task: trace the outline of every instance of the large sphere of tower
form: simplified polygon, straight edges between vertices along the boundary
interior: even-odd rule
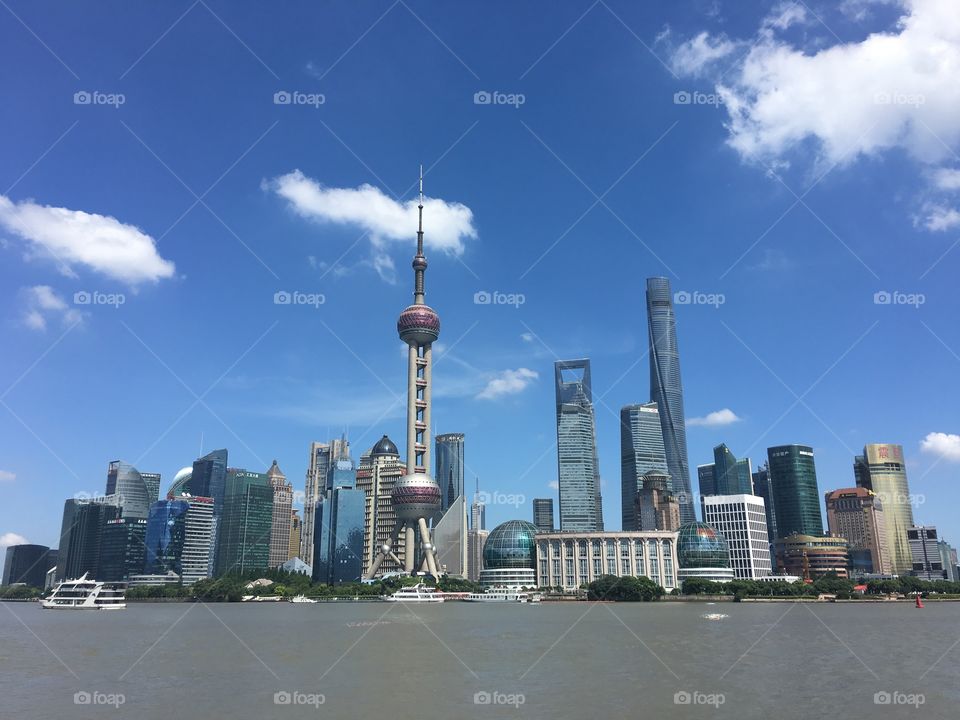
[[[395,484],[391,493],[392,504],[398,520],[409,521],[414,521],[420,518],[429,518],[435,514],[440,507],[442,494],[439,486],[429,475],[422,473],[413,473],[401,477]]]
[[[402,341],[410,345],[427,345],[437,340],[439,336],[440,322],[438,314],[429,306],[422,304],[414,304],[403,310],[398,319],[397,326],[399,336]]]

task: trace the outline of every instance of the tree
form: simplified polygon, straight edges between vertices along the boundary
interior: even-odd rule
[[[588,599],[593,601],[606,600],[620,602],[650,601],[658,599],[665,594],[664,588],[646,577],[636,577],[630,576],[618,577],[611,575],[604,575],[588,585],[587,590]]]

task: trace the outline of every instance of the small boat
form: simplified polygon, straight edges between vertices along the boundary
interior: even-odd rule
[[[105,610],[126,609],[125,597],[126,583],[110,583],[93,580],[88,578],[87,572],[81,578],[74,580],[64,580],[56,586],[50,596],[40,601],[41,607],[45,609],[88,609]]]
[[[389,602],[425,602],[436,603],[445,601],[444,596],[434,587],[430,587],[423,583],[420,583],[414,586],[402,588],[391,595],[385,596],[383,599]]]
[[[300,594],[289,599],[289,602],[294,603],[314,604],[318,602],[315,598],[309,598],[304,595]]]

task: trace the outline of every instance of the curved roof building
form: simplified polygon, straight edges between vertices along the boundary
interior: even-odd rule
[[[483,553],[483,568],[480,574],[480,582],[484,587],[507,586],[517,586],[532,587],[536,585],[535,568],[535,556],[536,550],[535,537],[538,531],[536,526],[525,520],[512,520],[501,524],[491,531],[484,544]]]
[[[677,538],[678,576],[681,581],[688,578],[700,578],[713,581],[726,582],[734,579],[727,540],[711,526],[702,522],[692,522],[684,525],[679,529]]]

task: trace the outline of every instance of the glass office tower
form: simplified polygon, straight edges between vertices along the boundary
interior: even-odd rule
[[[907,574],[912,570],[913,562],[907,530],[914,525],[913,511],[903,456],[902,446],[895,444],[867,444],[864,449],[864,455],[855,457],[854,468],[857,486],[873,491],[880,499],[883,506],[886,542],[893,573]]]
[[[359,580],[363,571],[363,553],[365,522],[366,494],[363,490],[346,487],[336,487],[328,491],[315,507],[313,581],[334,584]]]
[[[560,529],[564,531],[592,532],[603,529],[600,496],[600,481],[596,448],[594,411],[592,401],[590,363],[588,359],[555,362],[555,372]]]
[[[124,582],[131,574],[139,574],[143,571],[145,559],[145,537],[148,520],[142,518],[120,517],[106,520],[101,532],[100,552],[97,579],[108,582]]]
[[[72,498],[65,501],[57,568],[57,578],[61,580],[79,578],[86,572],[94,579],[98,573],[103,529],[107,521],[120,517],[121,511],[118,506]]]
[[[763,464],[758,470],[753,473],[753,481],[754,495],[764,499],[768,533],[771,543],[779,537],[776,524],[772,486],[770,479],[767,465]]]
[[[464,433],[447,433],[435,436],[435,469],[434,476],[441,489],[442,495],[441,511],[446,511],[457,498],[464,495]]]
[[[228,458],[227,449],[219,449],[212,452],[194,461],[191,478],[184,489],[189,495],[214,498],[214,517],[217,518],[221,515],[223,508]]]
[[[657,403],[651,403],[627,405],[620,410],[621,450],[621,498],[622,530],[627,531],[640,530],[636,514],[636,496],[642,485],[642,476],[649,472],[669,475],[666,460],[660,416]],[[672,491],[672,484],[668,481],[667,493]]]
[[[266,474],[258,473],[229,467],[226,474],[223,509],[219,522],[215,567],[217,576],[233,571],[242,572],[253,569],[268,569],[269,551],[273,511],[273,489]]]
[[[179,575],[183,572],[181,563],[185,535],[186,517],[190,504],[184,499],[157,501],[151,508],[146,531],[146,553],[143,573],[163,575],[171,571]]]
[[[128,463],[118,460],[109,462],[106,488],[107,502],[114,504],[121,508],[123,516],[146,519],[149,513],[150,501],[150,493],[157,494],[159,489],[159,476],[152,474],[148,474],[149,484],[137,469]]]
[[[788,445],[768,448],[768,471],[773,494],[777,534],[781,538],[796,534],[818,537],[823,536],[823,521],[813,451],[812,447],[797,445]]]
[[[659,412],[668,473],[671,477],[672,489],[680,501],[681,521],[685,524],[696,520],[691,489],[685,430],[685,421],[676,324],[669,280],[663,277],[647,278],[646,300],[647,304],[651,402],[657,403]]]

